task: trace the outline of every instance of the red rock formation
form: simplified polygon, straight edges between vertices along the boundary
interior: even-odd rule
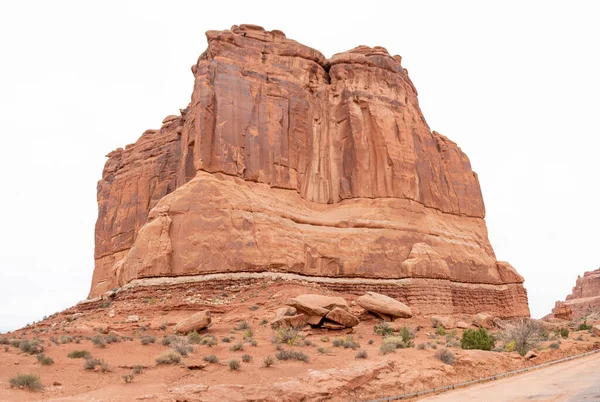
[[[250,272],[279,272],[326,278],[402,279],[393,293],[405,294],[409,305],[442,314],[456,312],[476,313],[481,305],[498,317],[529,316],[527,298],[520,275],[507,263],[497,261],[486,234],[484,205],[478,181],[466,155],[450,139],[430,130],[420,110],[415,89],[398,56],[390,56],[384,48],[358,47],[327,59],[319,52],[286,38],[283,33],[243,24],[226,31],[207,31],[208,48],[192,68],[196,80],[190,104],[180,117],[169,117],[160,132],[147,132],[136,144],[110,154],[98,189],[99,215],[96,231],[96,264],[91,296],[138,278]],[[417,291],[438,288],[438,292]]]
[[[600,269],[596,269],[598,270],[585,272],[583,277],[578,276],[575,286],[572,290],[572,293],[566,297],[566,301],[557,301],[551,314],[556,318],[569,319],[576,319],[591,313],[595,313],[600,312]]]

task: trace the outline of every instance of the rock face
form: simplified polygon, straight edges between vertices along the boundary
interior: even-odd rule
[[[556,318],[568,319],[569,320],[579,318],[588,314],[600,312],[600,269],[585,272],[583,277],[579,276],[578,277],[570,295],[567,296],[565,302],[557,301],[551,314]]]
[[[475,313],[482,308],[500,317],[529,316],[523,278],[507,263],[497,261],[487,236],[484,205],[478,180],[467,157],[454,142],[429,128],[418,106],[417,93],[399,56],[390,56],[384,48],[361,46],[326,59],[320,52],[289,39],[280,31],[268,31],[250,24],[207,33],[208,47],[192,68],[195,80],[191,103],[177,116],[168,116],[159,131],[148,131],[134,144],[110,153],[98,189],[99,216],[96,226],[95,268],[90,296],[95,296],[136,279],[166,276],[202,275],[218,273],[281,272],[323,278],[347,278],[359,281],[338,284],[352,290],[358,282],[395,295],[423,314]],[[400,280],[390,290],[376,284],[379,279]]]

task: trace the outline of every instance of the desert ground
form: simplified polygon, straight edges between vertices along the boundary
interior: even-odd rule
[[[244,400],[267,401],[355,401],[381,398],[483,377],[537,364],[594,349],[599,346],[592,331],[572,331],[564,338],[550,328],[547,339],[537,344],[537,357],[527,360],[516,352],[508,352],[499,344],[493,351],[463,350],[460,345],[461,329],[446,330],[433,327],[430,317],[398,319],[386,325],[397,339],[404,330],[414,336],[406,345],[384,353],[381,348],[385,338],[373,331],[382,322],[354,303],[359,295],[327,291],[316,285],[266,280],[241,286],[184,284],[122,289],[114,298],[84,302],[23,329],[1,336],[0,363],[0,401],[28,401],[39,400],[62,401],[240,401]],[[331,330],[307,326],[299,330],[292,339],[278,340],[279,333],[269,326],[277,311],[289,298],[308,293],[326,294],[344,297],[350,305],[350,311],[361,320],[357,327],[341,330]],[[175,338],[172,330],[177,323],[198,311],[207,309],[212,313],[212,325],[193,336]],[[183,340],[187,355],[175,364],[159,364],[156,357],[177,347],[166,345],[169,339]],[[23,372],[38,375],[44,388],[34,391],[11,387],[10,379]],[[26,340],[35,341],[43,356],[53,359],[53,364],[43,365],[36,352],[28,349]],[[446,348],[455,358],[451,365],[442,362],[436,354]],[[75,351],[86,352],[96,361],[90,368],[87,359],[67,357]],[[281,351],[296,352],[300,359],[278,360]],[[231,359],[240,362],[237,370],[230,367]],[[551,369],[559,373],[563,364]],[[269,355],[272,365],[265,368]],[[455,317],[470,322],[470,317]]]

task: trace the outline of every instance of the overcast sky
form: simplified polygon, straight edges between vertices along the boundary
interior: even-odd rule
[[[599,12],[593,1],[496,1],[293,1],[229,1],[210,2],[42,1],[1,2],[0,9],[0,151],[0,210],[3,216],[0,238],[0,331],[12,330],[77,303],[88,295],[93,267],[94,225],[97,214],[96,189],[108,151],[135,141],[146,129],[159,128],[163,118],[188,105],[194,81],[190,68],[206,47],[205,30],[230,28],[234,24],[250,23],[284,31],[288,37],[319,50],[327,56],[361,45],[384,46],[393,54],[400,54],[419,93],[420,105],[431,128],[455,140],[471,159],[474,170],[478,172],[486,205],[489,236],[499,259],[508,261],[524,276],[533,317],[547,315],[557,300],[566,298],[578,275],[600,266],[600,225],[598,172],[600,91]]]

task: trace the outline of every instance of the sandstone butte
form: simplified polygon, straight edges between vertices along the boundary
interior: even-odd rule
[[[95,263],[90,298],[132,282],[131,286],[149,278],[186,277],[190,280],[239,280],[260,275],[317,282],[328,289],[362,294],[370,290],[389,295],[409,305],[418,314],[471,314],[484,311],[502,318],[530,316],[523,279],[509,263],[497,261],[487,234],[484,205],[477,175],[472,170],[468,158],[454,142],[429,128],[419,107],[416,90],[398,56],[391,56],[385,48],[360,46],[327,59],[321,53],[287,38],[281,31],[267,31],[255,25],[239,25],[228,30],[207,32],[208,47],[192,68],[194,85],[190,104],[177,116],[167,116],[159,130],[147,130],[135,143],[109,153],[98,188],[99,213],[95,230]]]
[[[557,318],[570,320],[580,318],[589,314],[600,312],[600,269],[585,272],[583,277],[579,276],[578,277],[570,295],[567,296],[565,301],[557,301],[551,315]]]

